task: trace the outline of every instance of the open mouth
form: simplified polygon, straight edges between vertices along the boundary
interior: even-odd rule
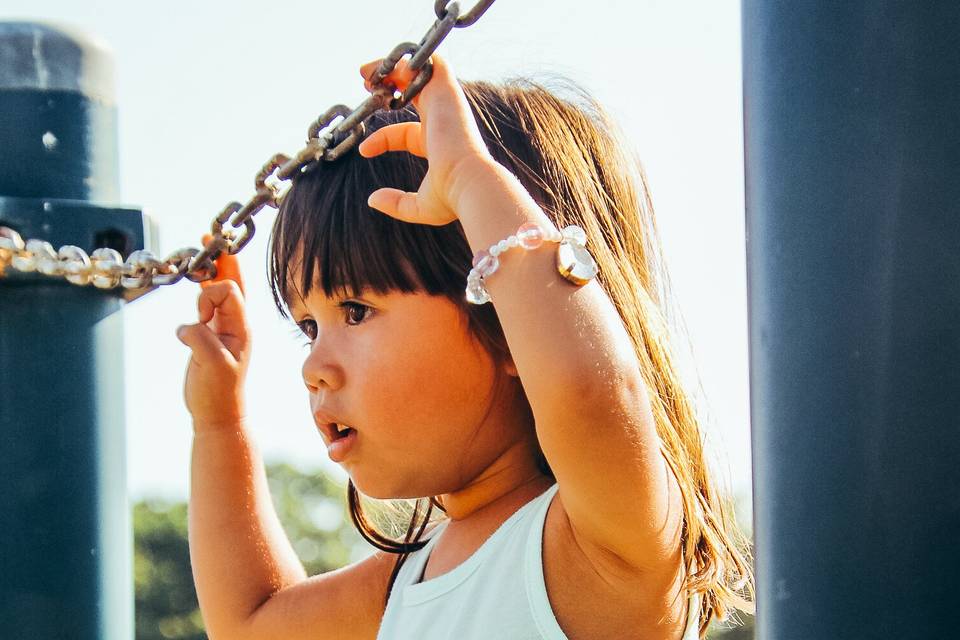
[[[329,423],[322,426],[322,431],[328,442],[333,442],[345,438],[355,431],[355,429],[347,425],[335,423]]]
[[[352,432],[356,430],[354,428],[344,425],[338,424],[334,424],[333,441],[338,440],[348,436]]]
[[[333,462],[339,463],[345,461],[357,440],[357,430],[347,425],[333,423],[329,423],[323,426],[324,435],[324,440],[327,446],[327,451],[328,455]]]

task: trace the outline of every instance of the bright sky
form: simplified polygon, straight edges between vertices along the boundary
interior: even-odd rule
[[[707,441],[722,474],[741,497],[750,495],[750,463],[740,57],[740,9],[737,0],[640,1],[498,0],[475,26],[453,31],[439,48],[461,78],[494,80],[510,75],[565,74],[595,94],[619,122],[646,168],[675,293],[691,337],[692,359],[704,386]],[[162,258],[179,247],[196,246],[223,204],[252,196],[254,175],[271,154],[301,149],[309,123],[334,103],[356,106],[366,97],[357,67],[387,53],[401,41],[419,41],[434,20],[433,0],[405,0],[327,3],[287,0],[259,3],[220,0],[151,2],[34,0],[0,14],[0,18],[62,21],[99,36],[115,53],[123,204],[142,206],[160,228],[158,252]],[[176,325],[195,321],[196,285],[185,281],[157,291],[125,307],[127,450],[131,500],[147,495],[183,499],[188,495],[191,425],[181,391],[189,351],[173,336]],[[307,470],[322,466],[344,481],[346,476],[328,457],[311,420],[299,369],[306,352],[274,310],[266,280],[266,243],[275,213],[268,209],[257,215],[258,234],[240,255],[248,286],[248,310],[254,334],[254,353],[246,389],[254,433],[267,460],[286,459]]]

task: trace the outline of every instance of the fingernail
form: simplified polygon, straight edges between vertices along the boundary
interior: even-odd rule
[[[176,335],[178,339],[182,339],[182,336],[185,329],[185,325],[181,325],[177,327],[176,331]]]

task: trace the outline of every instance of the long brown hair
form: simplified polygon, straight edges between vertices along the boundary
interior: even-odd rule
[[[687,589],[701,594],[700,631],[704,635],[712,619],[726,619],[735,608],[752,613],[753,580],[747,541],[734,521],[732,501],[720,492],[707,465],[694,403],[685,390],[671,343],[671,295],[646,179],[638,160],[617,142],[622,136],[601,107],[576,83],[560,79],[550,88],[526,78],[494,83],[465,81],[461,83],[491,155],[516,175],[558,229],[573,223],[583,228],[599,268],[598,280],[616,307],[630,335],[648,390],[663,455],[678,482],[683,496],[684,522],[681,541],[688,564]],[[368,287],[381,294],[396,291],[445,296],[464,310],[471,331],[498,362],[510,355],[493,305],[469,305],[463,294],[473,255],[459,221],[441,227],[407,224],[366,206],[367,195],[385,185],[415,193],[426,171],[426,161],[409,154],[391,153],[364,160],[355,149],[334,162],[324,163],[298,177],[282,204],[271,236],[269,273],[275,304],[285,318],[292,291],[305,297],[318,284],[327,296]],[[402,541],[382,534],[367,516],[353,481],[347,483],[351,518],[362,536],[376,548],[398,555],[386,598],[408,553],[421,549],[435,509],[444,510],[436,496],[416,500]],[[378,111],[367,124],[370,131],[392,123],[419,119],[411,105],[400,111]],[[541,452],[538,462],[542,472],[554,476]],[[299,283],[290,280],[299,267]],[[300,264],[290,264],[299,255]]]

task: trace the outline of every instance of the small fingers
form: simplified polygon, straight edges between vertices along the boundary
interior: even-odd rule
[[[383,78],[382,83],[394,87],[401,92],[405,90],[417,75],[417,74],[409,69],[409,60],[412,54],[407,54],[397,62],[392,71]],[[364,86],[367,91],[372,91],[373,87],[369,79],[383,61],[383,57],[364,64],[360,68],[361,75],[364,79]]]
[[[365,86],[369,91],[370,87],[369,79],[382,60],[382,59],[377,59],[361,65],[360,72],[365,81]]]
[[[246,340],[247,332],[242,293],[238,284],[232,280],[226,280],[213,283],[203,289],[198,297],[198,318],[200,322],[206,324],[212,320],[216,311],[216,325],[215,329],[218,334],[235,336]]]
[[[418,122],[404,122],[385,126],[375,131],[362,141],[358,148],[361,155],[368,158],[376,156],[388,151],[406,151],[420,157],[426,157],[426,152],[422,139],[422,125]]]
[[[373,192],[368,198],[368,205],[392,217],[406,222],[417,223],[423,223],[419,210],[416,193],[412,193],[392,188],[382,188]]]
[[[454,84],[457,82],[449,64],[443,56],[435,52],[430,57],[433,69],[431,79],[436,78],[441,78],[445,82]]]
[[[211,329],[200,323],[178,326],[176,333],[177,338],[193,352],[193,357],[202,365],[210,363],[226,363],[232,365],[237,363],[238,355],[227,348]]]
[[[223,251],[215,261],[217,270],[217,274],[213,279],[200,282],[201,288],[205,288],[217,282],[228,280],[236,282],[239,287],[241,294],[245,297],[245,289],[242,274],[240,270],[239,261],[236,255]],[[205,247],[211,241],[213,236],[210,233],[203,236],[202,242]]]

